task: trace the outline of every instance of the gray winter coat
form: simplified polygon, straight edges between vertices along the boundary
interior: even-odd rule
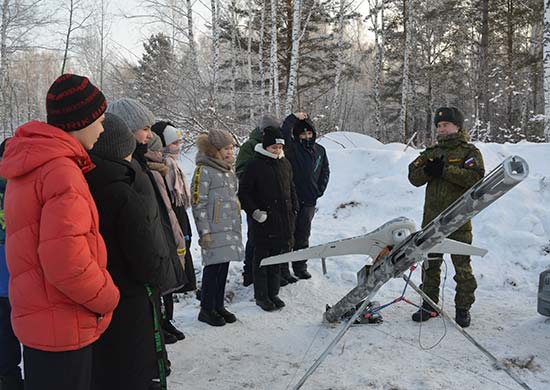
[[[199,149],[196,159],[196,167],[191,188],[192,200],[192,210],[198,232],[200,237],[206,234],[210,234],[212,240],[207,249],[202,248],[202,265],[209,265],[233,261],[242,261],[244,257],[244,250],[242,242],[240,204],[236,194],[237,188],[237,179],[232,169],[222,161],[213,157],[217,151],[208,143],[207,139],[199,139],[197,142]]]

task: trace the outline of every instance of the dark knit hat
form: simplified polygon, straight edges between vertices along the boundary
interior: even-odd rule
[[[132,154],[136,147],[136,141],[132,133],[124,121],[117,116],[111,113],[106,113],[103,125],[104,131],[100,136],[90,153],[109,160],[117,160],[122,159]]]
[[[315,132],[315,127],[314,129],[313,123],[309,117],[303,120],[299,120],[296,124],[293,129],[293,135],[295,139],[299,138],[300,134],[306,131],[310,131]]]
[[[225,147],[231,144],[235,143],[233,136],[228,131],[224,130],[213,129],[208,132],[208,140],[216,149],[220,150]]]
[[[143,128],[152,126],[155,121],[155,118],[152,112],[140,102],[134,99],[128,98],[122,98],[108,104],[107,112],[110,112],[118,116],[125,121],[131,131],[134,132]]]
[[[70,74],[64,74],[55,80],[48,90],[46,102],[47,119],[47,123],[65,131],[75,131],[80,130],[90,125],[98,119],[105,112],[107,105],[105,97],[101,91],[91,83],[87,77]]]
[[[284,145],[285,141],[280,129],[281,128],[275,127],[268,127],[264,129],[264,131],[262,143],[263,148],[265,149],[269,146],[276,144],[280,144]]]
[[[259,124],[258,126],[260,131],[263,133],[264,130],[269,127],[278,128],[280,128],[281,124],[281,121],[275,117],[271,115],[265,115],[260,118]]]
[[[438,123],[443,121],[452,123],[456,125],[460,129],[462,129],[464,124],[464,116],[458,108],[454,107],[441,107],[435,111],[434,119],[434,123],[436,127]]]

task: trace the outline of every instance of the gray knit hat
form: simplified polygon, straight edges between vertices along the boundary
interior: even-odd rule
[[[231,144],[235,143],[234,139],[230,132],[225,130],[211,129],[208,134],[208,140],[216,149],[220,150],[225,147]]]
[[[90,153],[109,160],[117,160],[122,159],[132,154],[136,147],[136,141],[132,133],[124,121],[114,114],[107,112],[103,123],[104,131],[100,136]]]
[[[131,131],[134,132],[143,128],[152,126],[155,122],[155,118],[152,112],[140,102],[134,99],[128,98],[122,98],[120,99],[109,103],[106,111],[115,114],[125,121]]]
[[[280,128],[281,126],[281,121],[275,117],[271,115],[265,115],[260,118],[259,124],[258,126],[261,133],[262,134],[265,129],[269,127],[276,128]]]
[[[160,138],[156,133],[152,132],[152,138],[147,142],[148,148],[148,150],[153,151],[162,151],[163,147],[162,142]]]

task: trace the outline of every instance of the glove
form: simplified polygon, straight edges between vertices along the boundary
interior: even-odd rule
[[[267,213],[268,212],[257,209],[252,213],[252,218],[258,222],[259,223],[264,223],[267,219]]]
[[[205,233],[207,234],[202,235],[199,240],[199,245],[200,245],[202,249],[209,249],[210,246],[212,242],[212,238],[210,233]]]
[[[442,158],[440,156],[439,158],[431,159],[428,160],[424,167],[424,172],[429,176],[434,178],[441,177],[443,173],[444,166],[444,162]]]

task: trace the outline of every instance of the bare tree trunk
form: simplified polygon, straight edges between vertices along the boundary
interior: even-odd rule
[[[236,52],[237,40],[236,33],[237,25],[235,8],[236,10],[236,0],[231,0],[231,10],[230,14],[231,20],[231,108],[233,117],[236,117],[237,113],[236,106],[236,88],[237,66],[237,56]]]
[[[338,27],[337,34],[338,38],[337,43],[337,51],[342,60],[338,61],[336,67],[336,72],[333,89],[334,89],[332,102],[329,113],[330,127],[334,126],[336,130],[342,130],[340,126],[339,119],[341,116],[340,107],[341,109],[340,92],[340,88],[341,76],[343,68],[344,58],[343,46],[344,24],[344,15],[346,4],[345,0],[339,0],[339,8]]]
[[[259,71],[260,83],[260,113],[263,114],[265,107],[265,74],[264,70],[263,49],[264,42],[265,20],[265,8],[266,0],[262,0],[260,14],[260,28],[259,37],[258,60]]]
[[[7,131],[8,127],[6,122],[7,94],[7,88],[6,77],[8,64],[7,41],[7,36],[9,12],[9,0],[2,0],[2,10],[0,30],[0,125],[2,125],[4,139],[7,135]]]
[[[187,13],[186,11],[187,23],[187,31],[188,41],[191,57],[192,66],[194,74],[198,74],[199,69],[198,64],[198,60],[195,40],[194,37],[194,29],[192,4],[192,0],[186,0],[186,5]]]
[[[277,30],[277,0],[271,0],[271,41],[270,64],[271,72],[272,94],[272,100],[273,104],[270,106],[274,106],[275,114],[278,118],[280,115],[279,84],[278,63],[278,53]]]
[[[252,28],[253,12],[252,10],[249,16],[247,30],[248,37],[247,44],[247,71],[249,90],[249,120],[252,122],[254,115],[254,108],[255,104],[254,99],[254,86],[252,66]]]
[[[382,80],[384,53],[384,12],[385,6],[383,0],[369,0],[370,18],[374,34],[376,51],[374,77],[374,119],[375,127],[374,134],[376,138],[381,141],[385,134],[383,121],[382,120],[382,104],[381,100]]]
[[[213,53],[212,76],[213,98],[213,103],[214,109],[217,109],[218,93],[218,83],[219,61],[220,46],[219,37],[219,30],[218,21],[219,11],[218,9],[219,5],[218,0],[211,0],[212,27],[212,37],[213,41],[212,46]]]
[[[73,30],[72,25],[74,9],[74,1],[70,0],[69,17],[69,22],[65,39],[65,46],[63,59],[61,71],[61,75],[65,73],[65,69],[68,56],[68,52],[70,43],[70,37]]]
[[[296,87],[299,62],[300,25],[301,0],[294,0],[293,7],[292,39],[291,57],[289,71],[286,101],[285,108],[285,116],[289,115],[292,111]]]
[[[513,119],[513,113],[514,75],[515,70],[512,68],[514,60],[513,45],[514,32],[513,15],[514,10],[513,5],[513,0],[507,0],[507,49],[508,71],[507,69],[508,77],[507,83],[508,85],[508,91],[506,113],[507,123],[507,127],[510,132],[514,126]]]
[[[544,5],[545,5],[544,24],[544,45],[543,49],[544,63],[544,99],[545,124],[545,128],[544,133],[546,142],[550,142],[550,0],[545,0]]]
[[[400,116],[400,133],[397,140],[406,140],[408,137],[408,123],[407,119],[408,115],[408,104],[410,89],[410,71],[409,56],[411,48],[411,12],[413,0],[403,0],[404,28],[404,43],[403,66],[402,94]]]
[[[480,49],[478,83],[478,89],[477,93],[478,99],[479,125],[483,127],[487,126],[490,120],[489,106],[488,73],[488,60],[489,56],[488,52],[489,46],[489,0],[481,0],[481,11],[482,17]]]

